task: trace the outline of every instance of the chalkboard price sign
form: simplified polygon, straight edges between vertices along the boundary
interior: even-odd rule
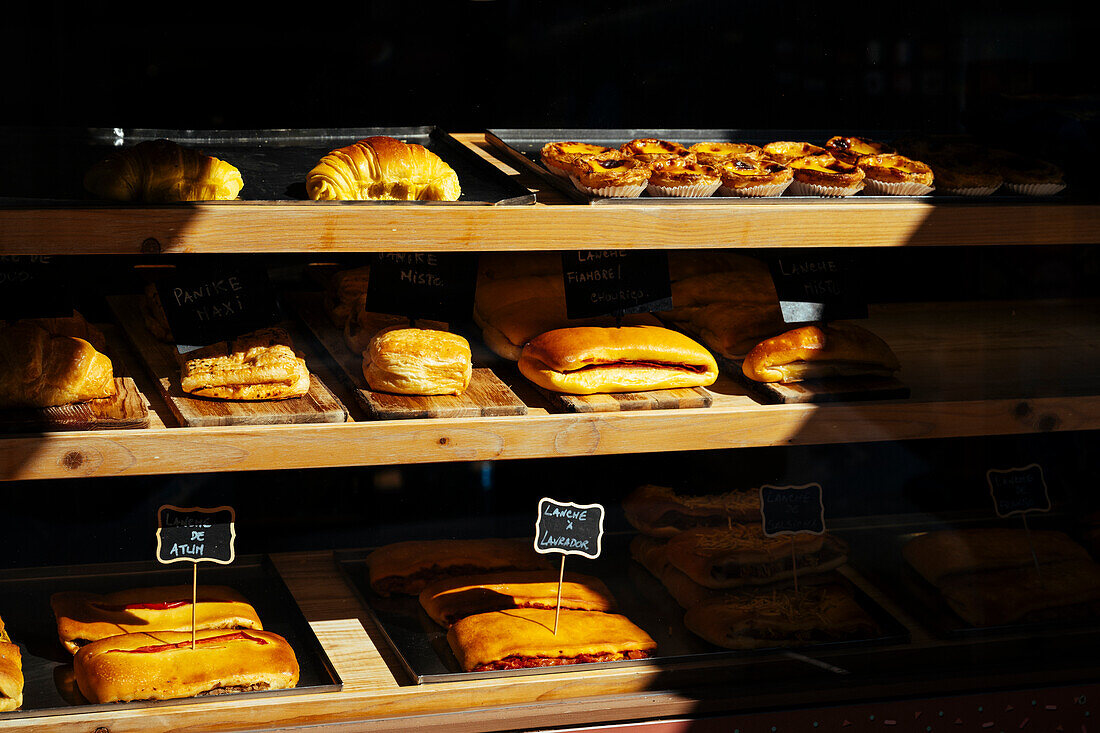
[[[576,319],[610,315],[619,317],[629,314],[670,310],[673,306],[667,252],[608,250],[582,250],[562,253],[562,266],[568,319]]]
[[[181,265],[162,275],[155,283],[167,320],[177,344],[192,346],[203,346],[232,339],[254,330],[273,325],[281,320],[281,313],[274,289],[265,270],[254,265],[212,267],[191,265]]]
[[[986,476],[997,515],[1002,518],[1021,514],[1050,512],[1051,502],[1041,466],[1033,463],[1021,468],[997,469],[988,470]]]
[[[534,548],[540,554],[559,553],[566,555],[578,555],[593,559],[598,558],[601,552],[605,509],[599,504],[580,505],[573,503],[562,503],[549,498],[544,498],[539,501]]]
[[[861,275],[857,261],[853,258],[826,254],[817,255],[784,254],[769,259],[769,266],[779,300],[783,320],[787,324],[863,318],[868,318],[866,299],[862,291]]]
[[[158,509],[157,550],[157,560],[164,565],[184,561],[194,562],[212,562],[218,564],[231,564],[235,557],[235,510],[231,507],[202,508],[198,507],[182,508],[170,505],[163,505]]]
[[[74,306],[73,289],[65,268],[56,257],[46,255],[0,255],[0,319],[9,320],[28,318],[67,317],[73,315]]]
[[[372,262],[366,296],[367,311],[406,316],[413,319],[422,318],[452,323],[459,317],[466,317],[472,310],[477,271],[477,255],[462,253],[379,253]]]
[[[760,504],[764,535],[771,537],[804,533],[819,534],[826,532],[822,488],[820,484],[812,483],[798,486],[774,486],[766,485],[760,487]]]

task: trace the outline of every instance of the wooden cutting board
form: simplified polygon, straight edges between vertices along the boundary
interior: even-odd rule
[[[325,311],[319,294],[299,293],[293,299],[298,315],[338,364],[341,372],[353,390],[358,401],[371,419],[405,419],[467,417],[484,417],[526,414],[528,408],[490,368],[474,367],[469,387],[463,394],[431,396],[401,395],[373,391],[368,386],[362,372],[362,356],[351,351],[345,343],[342,330],[333,324]]]
[[[145,428],[149,426],[149,406],[131,377],[115,377],[116,392],[114,396],[82,403],[46,408],[19,408],[0,411],[0,433],[14,433]]]
[[[175,346],[158,340],[146,329],[139,306],[141,295],[108,296],[108,303],[139,357],[145,364],[167,405],[182,426],[205,426],[328,423],[342,423],[348,421],[347,407],[312,373],[309,393],[299,398],[270,401],[240,401],[211,399],[193,396],[182,391],[180,384],[180,367]],[[288,328],[293,336],[293,325]]]
[[[875,376],[857,377],[838,377],[786,384],[757,382],[746,377],[742,369],[742,361],[715,354],[716,360],[722,372],[735,378],[755,397],[768,404],[816,403],[900,399],[907,399],[910,395],[909,387],[896,378]]]
[[[582,413],[669,409],[700,408],[710,407],[713,401],[713,395],[705,389],[700,387],[611,394],[571,395],[553,392],[536,386],[537,391],[544,396],[555,409],[566,412]]]

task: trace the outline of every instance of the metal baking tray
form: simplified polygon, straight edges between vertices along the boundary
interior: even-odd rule
[[[232,708],[238,699],[262,696],[333,692],[343,689],[341,680],[286,585],[266,555],[238,556],[232,565],[199,564],[198,583],[227,585],[241,592],[255,608],[265,629],[283,636],[293,648],[300,668],[299,685],[293,689],[247,692],[225,695],[124,703],[92,704],[82,697],[76,687],[70,656],[58,639],[56,624],[49,601],[51,593],[74,590],[104,593],[128,588],[162,585],[191,585],[193,572],[188,562],[167,566],[149,562],[97,564],[0,571],[0,615],[13,642],[20,647],[25,680],[23,705],[19,710],[0,714],[0,721],[9,717],[37,717],[61,713],[150,707],[201,702],[219,702]]]
[[[592,663],[529,669],[466,672],[461,669],[446,640],[446,630],[436,625],[420,606],[417,598],[406,596],[381,597],[370,589],[366,558],[371,549],[338,550],[334,553],[336,562],[402,664],[411,680],[419,684],[568,672],[573,670],[644,666],[662,666],[683,662],[704,662],[722,666],[755,662],[768,658],[787,663],[807,664],[829,670],[837,668],[823,660],[834,652],[857,650],[864,647],[909,643],[906,628],[856,586],[849,583],[857,599],[879,625],[881,634],[873,638],[821,643],[795,648],[776,648],[742,651],[723,649],[712,645],[688,631],[682,621],[684,611],[669,595],[660,582],[629,557],[629,545],[633,533],[604,535],[603,553],[595,560],[573,557],[566,559],[566,571],[593,575],[603,580],[618,601],[620,612],[645,631],[657,642],[657,656],[647,659]],[[759,679],[761,672],[754,668],[747,678]]]
[[[904,136],[907,131],[861,130],[846,130],[841,133],[817,130],[663,129],[498,129],[485,130],[485,139],[490,146],[504,155],[504,159],[531,173],[575,202],[595,205],[680,204],[747,205],[782,205],[792,203],[819,202],[823,205],[841,205],[868,201],[888,203],[911,202],[915,200],[938,203],[955,202],[971,204],[1017,202],[1049,202],[1066,200],[1067,189],[1052,197],[1029,197],[999,192],[983,197],[969,197],[935,192],[921,197],[859,194],[840,198],[794,195],[788,192],[779,197],[747,198],[716,196],[704,198],[654,197],[644,193],[638,198],[606,198],[591,196],[578,190],[568,181],[547,171],[539,160],[541,147],[549,142],[560,141],[588,142],[614,148],[636,138],[656,138],[677,142],[689,146],[697,142],[726,141],[744,142],[760,145],[779,140],[805,141],[820,145],[836,134],[846,134],[886,141]]]
[[[872,527],[845,531],[841,534],[849,544],[849,563],[893,601],[913,615],[921,624],[942,638],[962,640],[1008,636],[1037,636],[1046,633],[1061,634],[1071,629],[1075,631],[1100,630],[1100,617],[1074,617],[1050,621],[1024,622],[992,626],[973,626],[958,616],[940,594],[938,589],[904,561],[902,550],[906,543],[918,535],[932,531],[988,527],[1023,529],[1021,517],[993,520],[982,518],[956,516],[939,520],[931,518],[887,527]],[[1054,515],[1029,515],[1028,522],[1029,529],[1065,531],[1065,518]]]
[[[83,172],[113,151],[144,141],[165,138],[228,161],[239,169],[245,182],[238,201],[269,202],[305,202],[328,205],[533,205],[536,195],[437,126],[312,129],[199,131],[187,130],[98,128],[92,129],[0,129],[0,205],[85,202],[98,201],[83,189]],[[372,135],[386,135],[427,147],[454,168],[463,190],[457,202],[385,201],[347,202],[311,202],[305,191],[305,177],[326,153]],[[100,202],[104,205],[119,205],[112,202]],[[216,202],[222,205],[236,202]]]

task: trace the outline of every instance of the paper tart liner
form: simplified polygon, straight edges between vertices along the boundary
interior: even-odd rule
[[[544,161],[541,161],[544,167],[552,174],[563,179],[568,180],[571,178],[570,173],[566,170],[550,164]]]
[[[765,184],[736,188],[728,187],[722,184],[717,191],[718,195],[726,197],[747,197],[751,198],[768,197],[774,197],[782,195],[793,183],[793,179],[779,183],[771,184]]]
[[[578,190],[589,195],[607,198],[637,198],[646,188],[648,182],[644,182],[634,185],[612,186],[597,188],[590,188],[580,183],[575,176],[570,176],[570,179]]]
[[[938,191],[945,194],[975,197],[987,196],[992,194],[1001,187],[1001,184],[993,186],[987,186],[981,187],[977,186],[971,187],[949,188],[937,188]]]
[[[909,181],[895,182],[885,182],[865,177],[865,190],[868,194],[877,195],[920,196],[926,195],[935,190],[934,186]]]
[[[860,182],[853,186],[849,187],[836,187],[805,183],[796,179],[790,183],[789,191],[794,195],[805,196],[834,197],[844,197],[853,195],[864,189],[864,182]]]
[[[1003,185],[1006,190],[1012,193],[1028,196],[1048,196],[1056,194],[1062,191],[1066,186],[1066,184],[1057,182],[1045,183],[1036,183],[1022,184],[1005,182]]]
[[[719,188],[721,181],[710,183],[702,183],[678,186],[661,186],[650,183],[646,185],[646,191],[650,196],[663,197],[704,198],[712,196]]]

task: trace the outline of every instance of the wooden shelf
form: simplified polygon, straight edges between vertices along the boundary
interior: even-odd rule
[[[1021,434],[1100,429],[1100,301],[1067,301],[900,304],[872,307],[868,326],[893,346],[903,366],[900,376],[913,392],[907,400],[809,405],[761,405],[738,383],[724,376],[711,388],[715,402],[711,408],[596,414],[553,414],[537,407],[521,417],[403,420],[321,425],[189,428],[173,427],[93,433],[51,433],[0,438],[0,477],[6,480],[256,470],[549,457]]]
[[[541,203],[533,206],[381,206],[334,202],[214,202],[160,206],[30,204],[0,208],[0,249],[7,254],[104,254],[277,252],[310,254],[373,251],[448,251],[559,250],[595,248],[876,247],[1094,244],[1100,242],[1100,205],[1041,201],[955,203],[835,201],[747,203],[725,206],[709,204],[598,206],[567,204],[553,191],[539,190],[540,183],[490,156],[481,134],[461,134],[458,138],[538,193]]]

